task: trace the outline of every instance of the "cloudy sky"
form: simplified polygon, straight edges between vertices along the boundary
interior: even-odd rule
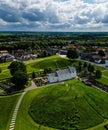
[[[108,0],[0,0],[0,31],[73,31],[108,31]]]

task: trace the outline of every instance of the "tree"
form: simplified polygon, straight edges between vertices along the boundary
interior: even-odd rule
[[[76,50],[77,49],[70,49],[72,50],[68,50],[67,55],[68,58],[74,59],[78,58],[78,54]]]
[[[94,71],[94,66],[90,64],[88,66],[88,71],[93,73]]]
[[[51,73],[52,71],[52,69],[50,68],[44,68],[44,74]]]
[[[84,61],[83,67],[86,68],[87,67],[87,63],[85,62]]]
[[[82,64],[79,60],[79,62],[78,65],[79,63],[78,68],[78,72],[81,72],[82,68]]]
[[[102,73],[100,70],[96,70],[95,76],[97,77],[95,78],[101,78],[102,74]]]
[[[27,73],[20,70],[19,70],[17,71],[16,71],[12,78],[12,83],[14,83],[17,89],[22,89],[20,88],[24,87],[25,83],[26,85],[28,81],[28,78]]]
[[[32,72],[32,77],[33,79],[36,78],[35,72]]]
[[[89,73],[91,70],[91,64],[89,64],[88,67],[87,66]]]
[[[102,56],[103,58],[105,55],[105,54],[103,50],[99,50],[98,55]]]
[[[22,62],[17,61],[13,61],[8,67],[9,70],[10,68],[10,72],[12,76],[14,75],[16,71],[20,70],[24,72],[28,72],[26,71],[26,67],[24,63]]]
[[[82,64],[79,60],[79,66],[82,66]]]
[[[92,65],[91,64],[90,71],[91,72],[93,73],[94,71],[94,66]]]

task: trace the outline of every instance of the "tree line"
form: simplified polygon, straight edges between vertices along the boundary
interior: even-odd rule
[[[70,35],[66,34],[65,35],[63,34],[59,35],[55,34],[48,35],[44,34],[32,34],[34,35],[29,34],[25,34],[21,33],[23,34],[18,34],[4,35],[0,35],[0,49],[2,50],[6,49],[7,50],[24,49],[30,49],[28,48],[37,49],[44,49],[49,46],[51,47],[54,46],[60,47],[65,46],[69,44],[81,45],[86,46],[91,46],[95,45],[100,46],[107,46],[107,40],[108,34],[88,34],[90,33],[86,34],[68,34]]]

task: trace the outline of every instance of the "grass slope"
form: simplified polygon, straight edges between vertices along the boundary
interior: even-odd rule
[[[15,130],[55,130],[55,129],[42,126],[34,122],[30,116],[29,117],[28,111],[30,104],[35,97],[41,90],[42,89],[37,89],[35,90],[34,90],[27,92],[23,99],[20,107],[18,113],[15,126]]]
[[[103,122],[105,120],[103,119],[108,119],[108,95],[94,88],[89,87],[85,85],[76,79],[75,80],[69,81],[67,81],[63,84],[58,84],[44,88],[40,89],[41,90],[36,93],[35,91],[36,96],[33,95],[32,102],[29,109],[29,113],[34,120],[36,122],[42,125],[44,125],[55,128],[62,129],[72,129],[72,127],[80,129],[84,129],[95,126]]]
[[[25,63],[27,68],[27,72],[30,73],[34,71],[36,72],[43,71],[44,68],[52,68],[52,70],[56,70],[58,68],[62,68],[70,66],[71,64],[70,60],[69,60],[66,58],[62,58],[58,56],[52,56],[44,58],[39,58],[35,60],[31,60],[23,62]],[[10,63],[11,62],[6,62],[8,63],[0,63],[0,68],[1,66],[2,72],[0,74],[0,80],[4,80],[3,79],[11,77],[9,70],[7,69]]]
[[[108,77],[108,68],[107,70],[102,72],[103,75],[107,77]]]
[[[0,130],[8,130],[9,129],[9,125],[12,114],[16,103],[18,99],[19,95],[14,95],[14,96],[0,97]]]
[[[45,68],[51,68],[53,70],[57,70],[55,69],[67,67],[72,65],[71,61],[69,59],[63,58],[62,58],[58,56],[54,57],[56,56],[54,56],[47,59],[44,59],[36,63],[33,63],[31,66],[33,70],[34,67],[36,71],[43,70]]]
[[[52,56],[43,58],[38,58],[34,60],[32,60],[24,61],[25,65],[26,63],[27,71],[28,73],[32,73],[33,71],[36,72],[43,71],[44,68],[52,68],[53,71],[54,69],[54,71],[59,68],[65,68],[69,66],[75,65],[78,66],[79,62],[80,61],[76,60],[71,61],[67,58],[62,58],[56,55]],[[4,80],[3,79],[11,77],[11,75],[8,69],[7,69],[9,65],[12,62],[7,62],[5,63],[0,63],[0,67],[2,70],[2,72],[0,74],[0,80]],[[107,79],[108,72],[106,68],[99,66],[94,65],[95,69],[97,70],[97,69],[102,71],[106,71],[102,73],[104,74],[103,75],[107,76],[107,77],[103,77],[100,79],[98,79],[98,81],[107,85],[108,85]],[[84,62],[82,61],[81,61],[82,63]]]

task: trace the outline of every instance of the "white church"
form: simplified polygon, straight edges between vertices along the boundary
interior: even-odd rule
[[[105,60],[105,67],[108,67],[108,60]]]
[[[71,79],[76,77],[76,68],[74,67],[69,67],[69,68],[61,70],[58,70],[54,73],[52,73],[48,74],[48,83],[52,83],[66,80]]]

